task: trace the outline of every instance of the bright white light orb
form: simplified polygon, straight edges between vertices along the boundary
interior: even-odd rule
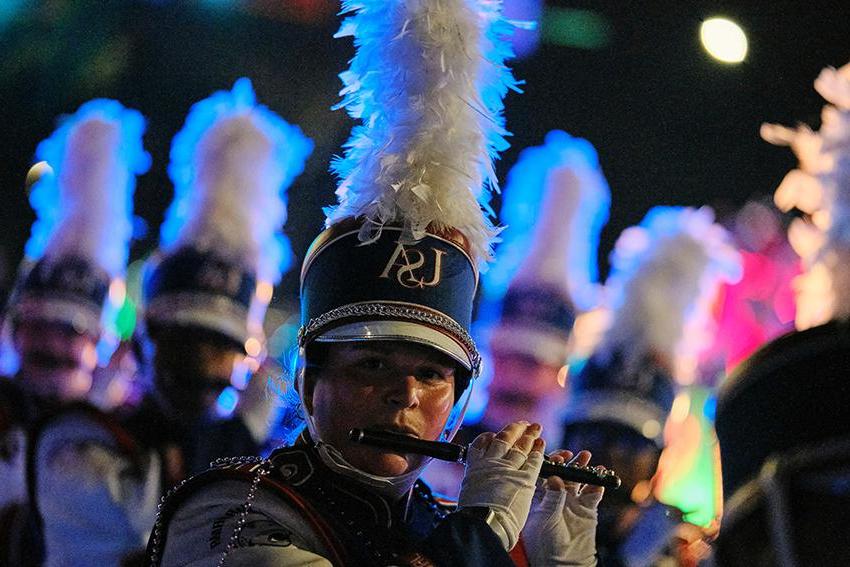
[[[734,22],[725,18],[712,18],[703,22],[700,29],[700,37],[704,48],[714,58],[725,63],[735,64],[743,62],[748,50],[748,40],[742,28]]]

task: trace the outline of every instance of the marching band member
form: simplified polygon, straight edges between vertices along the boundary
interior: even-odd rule
[[[262,324],[275,285],[293,262],[289,243],[281,231],[286,219],[285,191],[302,169],[313,144],[296,128],[257,102],[249,79],[239,79],[230,91],[221,91],[193,105],[183,128],[173,140],[169,170],[176,193],[162,226],[160,248],[149,261],[143,281],[144,320],[152,345],[152,369],[157,398],[166,426],[156,428],[167,433],[163,441],[168,456],[166,468],[172,484],[202,470],[217,457],[259,453],[267,437],[274,409],[273,404],[238,405],[231,414],[221,411],[220,396],[245,391],[252,363],[261,362],[264,340]]]
[[[228,460],[184,484],[166,500],[148,546],[153,564],[304,565],[513,565],[508,552],[525,553],[531,565],[595,565],[593,537],[600,487],[584,487],[554,478],[534,497],[544,446],[539,425],[515,421],[500,432],[481,435],[472,446],[457,512],[440,504],[418,478],[428,459],[406,452],[358,445],[348,438],[351,428],[374,427],[426,440],[451,439],[462,418],[468,395],[480,369],[480,355],[469,333],[473,296],[477,286],[479,261],[486,259],[495,229],[481,212],[486,184],[494,185],[492,158],[503,145],[502,95],[515,84],[503,63],[506,52],[498,3],[463,0],[373,0],[343,3],[350,15],[339,35],[353,35],[358,50],[344,78],[343,106],[360,121],[334,169],[340,177],[339,206],[328,210],[327,226],[308,250],[301,271],[301,326],[295,379],[307,425],[295,445],[278,449],[267,459]],[[571,458],[571,453],[560,452],[553,459]]]
[[[848,564],[850,554],[839,538],[846,533],[849,519],[845,472],[850,458],[850,422],[843,416],[850,402],[846,371],[850,362],[850,295],[850,199],[850,66],[823,69],[813,86],[827,101],[818,132],[804,125],[794,129],[773,125],[762,126],[762,137],[773,143],[792,146],[800,165],[786,176],[773,198],[779,208],[803,213],[789,226],[789,240],[803,262],[803,274],[794,281],[797,331],[773,340],[739,365],[722,385],[718,397],[716,422],[724,470],[723,480],[726,499],[724,526],[719,539],[716,562],[721,567],[760,565],[800,566],[805,565],[839,566]]]
[[[34,521],[32,532],[43,534],[44,565],[118,564],[124,555],[140,546],[147,534],[146,524],[155,514],[157,493],[161,490],[156,452],[146,447],[129,446],[125,430],[119,420],[86,403],[91,390],[106,302],[123,303],[125,273],[132,230],[132,207],[135,176],[146,171],[151,160],[142,147],[144,117],[113,100],[94,100],[83,105],[76,113],[64,119],[57,130],[39,146],[37,155],[54,170],[41,176],[31,192],[31,200],[39,215],[25,254],[34,262],[22,281],[11,307],[13,337],[21,363],[19,383],[35,402],[37,415],[29,430],[26,485]]]
[[[499,301],[499,319],[489,335],[489,351],[493,367],[488,404],[481,421],[487,427],[501,426],[526,414],[543,422],[550,443],[558,442],[560,413],[566,402],[565,389],[573,326],[579,314],[597,307],[600,301],[597,282],[597,254],[599,234],[608,217],[610,193],[595,151],[588,141],[571,137],[560,130],[548,133],[544,146],[526,149],[509,174],[500,217],[505,226],[497,265],[484,276],[485,284],[505,288],[500,279],[511,278]]]
[[[664,495],[668,487],[679,479],[658,465],[665,445],[664,426],[673,405],[677,385],[691,368],[687,365],[705,345],[707,308],[721,280],[734,281],[740,277],[739,257],[723,227],[715,224],[709,208],[657,207],[650,210],[639,226],[628,228],[620,235],[611,256],[612,271],[606,281],[607,300],[612,313],[609,327],[585,365],[570,382],[570,394],[564,428],[564,446],[587,446],[597,456],[603,453],[622,477],[624,485],[600,506],[600,526],[596,537],[602,565],[620,566],[654,565],[664,553],[679,528],[681,514],[667,506]]]

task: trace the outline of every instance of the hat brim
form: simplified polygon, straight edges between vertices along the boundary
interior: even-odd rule
[[[13,310],[13,317],[15,322],[29,321],[43,321],[49,323],[68,325],[78,332],[97,337],[101,331],[100,317],[101,313],[100,307],[92,303],[57,297],[44,296],[30,297],[25,296],[19,299]]]
[[[149,327],[167,327],[171,326],[197,328],[217,333],[243,346],[249,335],[247,323],[248,311],[229,298],[211,294],[182,292],[160,296],[154,300],[145,308],[145,317]]]
[[[314,341],[332,343],[345,342],[386,341],[403,341],[415,343],[430,347],[450,357],[462,365],[466,369],[472,371],[475,364],[465,348],[458,342],[439,330],[414,322],[390,320],[374,320],[372,321],[360,321],[335,327],[316,337]]]
[[[560,367],[567,363],[569,354],[569,345],[568,338],[538,329],[517,325],[501,324],[492,330],[489,335],[490,353],[497,353],[528,355],[541,363]]]
[[[563,421],[566,425],[575,423],[601,421],[612,421],[626,426],[641,434],[648,439],[654,441],[659,448],[664,446],[663,429],[666,419],[666,413],[660,408],[636,396],[623,393],[597,391],[573,394],[568,407],[563,417]]]

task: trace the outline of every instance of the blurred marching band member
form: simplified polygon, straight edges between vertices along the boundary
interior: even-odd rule
[[[597,254],[599,234],[608,216],[610,193],[593,147],[586,140],[573,138],[560,130],[548,133],[543,146],[525,150],[509,175],[500,218],[506,226],[497,266],[485,276],[485,284],[499,285],[498,276],[511,278],[498,301],[498,321],[488,336],[493,375],[489,388],[489,401],[482,419],[483,428],[493,429],[527,415],[543,423],[547,442],[555,443],[559,434],[560,412],[565,404],[565,384],[573,325],[579,313],[595,308],[599,302],[597,286]]]
[[[222,394],[235,396],[246,387],[250,372],[257,369],[265,341],[262,324],[275,285],[292,263],[292,253],[281,229],[286,219],[285,191],[300,172],[313,145],[298,129],[256,102],[249,80],[239,79],[231,91],[220,91],[194,105],[173,142],[169,170],[176,193],[161,230],[160,248],[150,260],[143,281],[144,319],[152,345],[152,369],[156,395],[167,427],[158,427],[167,456],[166,471],[171,484],[202,470],[218,457],[259,453],[267,437],[274,408],[273,402],[221,408]]]
[[[516,421],[499,432],[480,435],[471,448],[458,511],[439,502],[418,478],[429,459],[397,449],[379,449],[353,443],[348,437],[351,428],[374,427],[428,440],[451,440],[459,425],[480,365],[480,355],[468,331],[480,260],[487,259],[494,228],[480,210],[495,182],[491,160],[504,144],[502,97],[515,83],[502,62],[508,50],[502,36],[506,28],[495,3],[466,0],[345,2],[346,19],[339,35],[354,37],[357,53],[345,74],[342,106],[359,122],[334,169],[340,177],[339,206],[328,210],[327,227],[308,250],[301,272],[302,323],[295,380],[307,425],[294,445],[276,450],[268,459],[237,459],[222,462],[183,485],[165,501],[149,544],[149,559],[153,565],[219,564],[246,565],[512,565],[510,549],[533,565],[594,565],[595,510],[602,490],[553,479],[534,496],[544,447],[539,424]],[[554,459],[571,458],[570,452],[559,452]]]
[[[844,542],[850,523],[850,493],[847,489],[847,472],[850,461],[850,421],[845,418],[850,399],[847,377],[850,358],[850,199],[850,66],[824,69],[813,85],[828,103],[823,110],[818,132],[804,125],[791,129],[774,125],[763,125],[762,136],[771,143],[792,146],[800,165],[786,176],[773,197],[779,209],[803,213],[789,226],[789,240],[803,262],[803,272],[795,282],[797,330],[771,342],[741,364],[723,384],[718,397],[716,426],[722,452],[724,492],[727,499],[723,530],[718,541],[717,566],[775,566],[792,567],[806,565],[840,566],[850,563],[850,553]]]
[[[708,303],[721,279],[734,282],[740,275],[739,258],[724,229],[713,222],[713,212],[706,208],[658,207],[651,209],[639,226],[629,228],[620,235],[611,257],[612,270],[606,282],[606,294],[612,311],[610,324],[601,341],[580,371],[570,381],[570,396],[565,419],[563,446],[584,446],[616,470],[623,480],[622,488],[608,496],[600,507],[600,523],[597,536],[601,565],[650,566],[660,561],[679,525],[680,512],[672,512],[664,496],[677,480],[670,467],[665,471],[658,465],[664,447],[663,428],[674,401],[676,382],[688,369],[679,362],[692,360],[702,345],[692,342],[699,336]]]
[[[141,508],[135,491],[119,503],[107,493],[96,493],[76,475],[83,471],[96,471],[99,480],[122,492],[127,486],[128,467],[109,456],[121,442],[109,429],[118,422],[85,403],[91,389],[97,360],[96,346],[104,330],[102,323],[105,303],[122,292],[132,226],[132,199],[136,176],[149,168],[149,157],[142,148],[143,116],[110,100],[94,100],[83,105],[76,113],[63,119],[54,134],[38,146],[37,157],[49,164],[31,191],[31,201],[38,215],[24,255],[28,268],[22,275],[9,308],[13,342],[21,364],[15,383],[22,389],[29,416],[26,478],[30,516],[29,541],[19,543],[17,560],[23,563],[52,565],[76,559],[64,556],[68,547],[121,549],[129,543],[107,529],[87,542],[73,518],[83,510],[96,508],[106,527],[130,507],[143,524],[153,515],[156,506]],[[140,468],[150,464],[153,456],[140,450]],[[138,547],[142,534],[138,532],[130,545]],[[75,480],[65,484],[64,475]]]
[[[195,106],[175,144],[171,171],[177,188],[176,213],[168,217],[162,251],[145,284],[147,316],[155,347],[154,365],[160,397],[145,402],[130,415],[106,414],[86,405],[69,406],[35,426],[30,457],[28,486],[34,508],[44,528],[47,564],[89,565],[93,563],[116,564],[132,560],[148,538],[160,497],[166,488],[185,478],[188,466],[198,470],[215,457],[257,451],[268,428],[269,404],[245,419],[213,420],[214,390],[225,386],[212,383],[199,388],[210,377],[229,383],[251,332],[260,345],[263,338],[258,330],[272,290],[291,254],[279,233],[286,211],[282,191],[300,171],[310,147],[298,130],[255,103],[250,83],[242,79],[231,92],[221,92]],[[122,146],[112,151],[87,140],[88,159],[109,164],[113,153],[129,151]],[[118,184],[126,181],[127,174],[109,170],[94,178]],[[123,219],[112,216],[109,224],[121,233]],[[185,392],[168,380],[185,380]],[[138,141],[140,147],[141,120],[139,116]],[[199,349],[187,353],[186,344]],[[131,202],[123,195],[122,205]]]
[[[508,175],[500,216],[505,229],[500,235],[502,242],[498,248],[498,260],[483,276],[485,297],[477,325],[486,327],[490,368],[487,405],[480,422],[460,429],[459,440],[470,442],[480,433],[499,429],[511,422],[526,418],[533,419],[543,426],[543,437],[550,445],[559,441],[561,413],[566,403],[565,386],[573,325],[579,314],[598,306],[597,253],[599,234],[608,216],[610,194],[593,146],[560,130],[547,133],[544,145],[525,149]],[[436,490],[456,496],[463,470],[460,466],[449,463],[432,463],[425,476]]]

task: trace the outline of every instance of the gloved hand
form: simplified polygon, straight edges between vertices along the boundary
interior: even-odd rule
[[[458,500],[458,508],[473,507],[489,507],[495,515],[490,525],[508,552],[515,546],[528,516],[543,458],[544,441],[540,437],[541,425],[516,422],[506,426],[499,434],[487,433],[479,435],[469,447],[465,474],[462,482]]]
[[[602,487],[566,482],[557,477],[550,477],[536,493],[529,518],[523,531],[523,537],[530,565],[534,567],[557,566],[587,567],[596,565],[596,551],[595,540],[597,521],[597,507],[605,491]],[[557,451],[548,457],[554,462],[564,462],[574,457],[571,451]],[[580,466],[586,466],[591,456],[588,451],[581,451],[574,461]]]

